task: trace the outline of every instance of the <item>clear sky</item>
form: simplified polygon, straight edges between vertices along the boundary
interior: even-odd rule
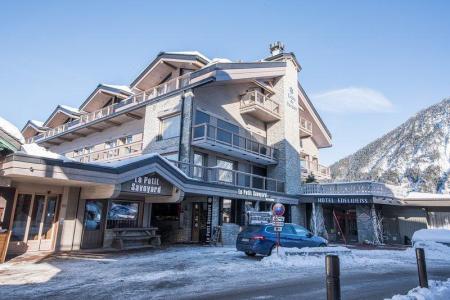
[[[349,154],[398,125],[418,111],[450,95],[450,1],[302,1],[171,1],[28,1],[0,1],[0,114],[21,128],[28,119],[45,120],[58,103],[78,107],[98,83],[129,84],[159,51],[199,50],[209,57],[224,57],[233,60],[256,60],[268,56],[268,43],[278,40],[285,42],[286,51],[294,51],[302,67],[300,81],[321,114],[333,135],[333,148],[321,150],[321,161],[327,165]]]

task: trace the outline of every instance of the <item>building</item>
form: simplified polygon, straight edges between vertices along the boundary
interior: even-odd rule
[[[269,210],[274,201],[286,204],[288,221],[306,224],[306,205],[297,203],[302,183],[307,175],[314,174],[317,179],[329,179],[329,169],[319,164],[319,148],[331,147],[331,135],[299,82],[300,65],[293,53],[285,52],[280,42],[271,45],[271,56],[252,62],[232,62],[226,59],[210,59],[198,52],[162,52],[127,86],[99,84],[77,109],[59,104],[44,122],[29,121],[21,131],[26,140],[21,151],[13,151],[1,161],[2,196],[5,210],[2,226],[12,230],[9,252],[37,250],[73,250],[116,246],[124,229],[157,227],[163,242],[209,242],[214,227],[220,225],[224,243],[233,243],[241,226],[245,224],[248,210]]]

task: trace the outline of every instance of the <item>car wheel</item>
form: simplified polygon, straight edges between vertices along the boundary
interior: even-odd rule
[[[327,245],[323,243],[318,246],[320,247],[326,247]]]
[[[256,253],[248,251],[245,251],[245,254],[248,256],[252,257],[256,255]]]
[[[268,255],[266,256],[271,256],[271,255],[273,251],[276,247],[276,245],[274,244],[269,251]]]

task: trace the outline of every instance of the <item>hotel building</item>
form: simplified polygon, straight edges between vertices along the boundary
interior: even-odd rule
[[[3,227],[12,231],[9,247],[10,252],[128,247],[166,243],[208,243],[212,237],[214,228],[220,227],[224,244],[233,244],[239,230],[247,223],[248,211],[267,211],[275,201],[286,205],[286,221],[310,227],[311,214],[324,214],[325,223],[329,222],[327,205],[345,204],[353,217],[347,220],[349,231],[354,221],[358,242],[370,239],[374,231],[371,221],[365,217],[365,213],[381,209],[379,205],[402,205],[391,193],[375,194],[369,189],[357,194],[359,200],[347,192],[333,200],[324,194],[323,185],[304,185],[305,180],[313,178],[325,182],[330,179],[329,169],[320,164],[319,149],[331,146],[331,134],[302,87],[299,78],[301,67],[295,55],[284,51],[284,46],[278,42],[270,46],[270,56],[251,62],[232,62],[226,59],[210,59],[198,52],[162,52],[128,85],[99,84],[77,109],[59,104],[45,121],[28,121],[22,131],[25,142],[0,132],[3,158],[0,163],[0,220]]]

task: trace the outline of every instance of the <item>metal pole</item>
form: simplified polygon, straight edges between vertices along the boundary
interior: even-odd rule
[[[425,253],[423,248],[416,248],[416,255],[418,270],[419,279],[419,283],[421,288],[428,288],[427,272],[426,269]]]
[[[326,255],[326,284],[327,296],[327,300],[341,300],[340,279],[340,270],[339,257],[336,255]]]

